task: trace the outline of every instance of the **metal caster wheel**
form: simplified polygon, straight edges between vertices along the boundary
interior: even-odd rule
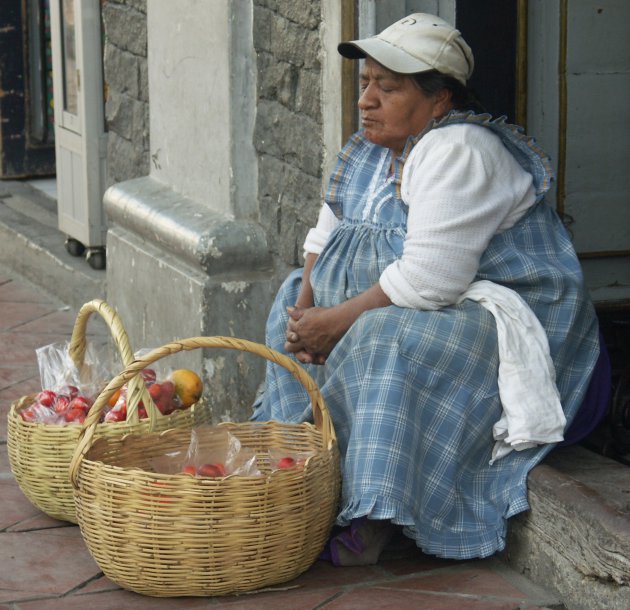
[[[65,247],[68,253],[69,253],[73,256],[78,257],[84,254],[86,249],[84,245],[79,241],[73,238],[67,238],[65,242]]]
[[[87,250],[86,259],[91,268],[98,270],[102,270],[106,268],[106,254],[104,248],[95,248]]]

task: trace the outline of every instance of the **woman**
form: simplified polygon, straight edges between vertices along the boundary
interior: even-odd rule
[[[414,13],[372,38],[338,45],[342,56],[365,59],[361,72],[361,128],[341,151],[316,227],[306,236],[304,269],[294,271],[281,287],[267,322],[267,342],[271,347],[292,353],[316,379],[333,418],[342,457],[342,499],[337,524],[348,528],[331,539],[328,551],[335,564],[350,565],[374,563],[392,535],[394,523],[425,552],[451,558],[486,557],[505,547],[506,519],[527,508],[526,473],[543,458],[581,407],[599,354],[597,320],[583,284],[580,266],[563,225],[543,199],[552,178],[548,158],[516,128],[477,113],[465,84],[473,69],[473,55],[458,31],[436,16]],[[256,401],[253,419],[299,422],[309,418],[309,405],[300,385],[287,371],[269,364],[264,394]]]

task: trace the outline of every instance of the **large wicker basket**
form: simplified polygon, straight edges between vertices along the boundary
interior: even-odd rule
[[[65,426],[25,422],[19,412],[31,405],[35,399],[35,395],[28,395],[20,398],[11,405],[8,416],[7,443],[11,469],[19,486],[31,503],[53,518],[76,523],[73,489],[68,476],[68,469],[80,436],[81,426],[77,424]],[[129,413],[127,421],[97,424],[94,431],[95,436],[119,436],[135,431],[164,430],[169,428],[182,427],[188,429],[209,419],[208,411],[199,405],[164,416],[156,409],[139,374],[129,384]],[[124,367],[134,360],[127,334],[117,313],[104,301],[97,299],[84,304],[77,316],[69,346],[70,357],[79,369],[83,366],[87,344],[86,331],[89,317],[96,312],[107,322]],[[139,420],[138,408],[133,408],[141,399],[146,408],[150,418]]]
[[[330,533],[337,509],[340,480],[338,448],[332,422],[317,386],[310,376],[293,360],[259,344],[227,337],[199,337],[166,344],[129,366],[108,384],[96,401],[70,467],[79,525],[89,550],[105,575],[124,588],[150,596],[211,596],[256,590],[295,578],[311,566],[323,548]],[[310,396],[315,423],[285,424],[274,422],[221,423],[247,447],[256,450],[261,476],[228,476],[221,478],[198,478],[183,474],[158,474],[151,466],[156,457],[189,447],[190,433],[179,430],[94,439],[95,418],[114,391],[146,365],[175,352],[200,348],[229,348],[253,353],[285,367],[299,380]],[[273,449],[288,452],[311,452],[303,468],[287,470],[271,470],[268,452]]]

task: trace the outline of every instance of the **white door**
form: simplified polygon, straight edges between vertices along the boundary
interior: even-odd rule
[[[59,229],[68,236],[67,248],[73,254],[80,254],[87,248],[89,263],[96,268],[103,268],[106,227],[102,201],[106,179],[106,159],[107,137],[105,130],[100,0],[51,0],[51,23],[55,120],[56,161]]]
[[[626,0],[567,2],[529,1],[529,28],[528,129],[551,155],[557,174],[556,186],[549,199],[567,220],[592,297],[600,306],[627,307],[630,297],[630,177],[628,166],[630,131],[630,39],[628,35],[630,3]]]

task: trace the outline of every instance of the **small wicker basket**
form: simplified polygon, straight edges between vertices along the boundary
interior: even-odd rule
[[[26,395],[12,403],[8,416],[7,445],[11,469],[20,488],[32,504],[53,518],[76,523],[73,489],[68,477],[68,469],[77,445],[82,427],[76,423],[67,426],[25,422],[19,413],[34,402],[36,395]],[[139,375],[130,381],[128,388],[128,421],[97,424],[94,432],[96,436],[119,436],[135,431],[164,430],[170,428],[182,427],[187,429],[209,420],[209,412],[199,405],[164,416],[155,406],[142,379]],[[84,304],[77,315],[69,347],[70,356],[79,370],[83,366],[87,346],[86,331],[89,318],[94,313],[98,313],[108,325],[124,367],[134,360],[127,334],[118,315],[113,308],[104,301],[97,299]],[[137,407],[141,399],[150,418],[140,420]]]
[[[334,429],[325,404],[313,379],[296,362],[260,344],[228,337],[197,337],[167,344],[136,361],[106,386],[93,407],[70,467],[79,526],[89,550],[105,575],[125,589],[152,596],[211,596],[250,591],[287,581],[306,571],[322,551],[335,520],[340,486],[339,457]],[[111,395],[138,371],[166,355],[198,348],[229,348],[253,353],[287,368],[301,383],[310,396],[315,424],[284,424],[273,422],[220,423],[241,441],[241,445],[255,450],[261,475],[199,478],[183,474],[159,474],[152,470],[152,461],[167,453],[187,449],[191,433],[181,430],[94,439],[95,420]],[[267,454],[271,450],[312,453],[302,468],[273,471]]]

